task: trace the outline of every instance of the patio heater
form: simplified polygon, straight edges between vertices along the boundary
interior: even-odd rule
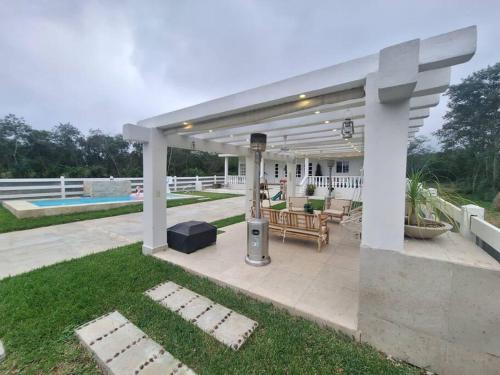
[[[328,159],[327,164],[329,171],[328,190],[328,198],[331,198],[333,188],[332,183],[332,169],[334,165],[335,161],[333,160],[329,160]]]
[[[253,190],[255,206],[255,217],[247,221],[247,254],[245,260],[246,263],[253,266],[263,266],[269,264],[271,260],[268,249],[269,245],[268,234],[268,223],[267,219],[261,218],[260,205],[261,196],[260,195],[260,172],[262,153],[266,148],[267,135],[259,133],[253,133],[250,137],[250,149],[255,152],[254,177],[254,186]]]

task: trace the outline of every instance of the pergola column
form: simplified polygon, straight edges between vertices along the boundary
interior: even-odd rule
[[[227,186],[228,184],[228,156],[225,156],[224,159],[224,185]]]
[[[254,178],[259,177],[255,175],[255,158],[253,154],[245,156],[246,170],[246,176],[245,180],[246,184],[246,190],[245,188],[246,193],[245,206],[245,216],[246,220],[250,219],[251,217],[252,208],[254,200]]]
[[[296,196],[296,162],[294,161],[292,162],[287,162],[287,193],[289,197],[293,197]]]
[[[406,166],[409,120],[410,97],[416,85],[418,70],[418,62],[419,44],[418,40],[386,48],[380,52],[379,73],[368,74],[365,88],[366,96],[364,162],[362,245],[369,248],[402,251],[404,244],[404,218],[405,210]]]
[[[167,151],[166,138],[160,129],[152,128],[148,129],[149,135],[149,140],[143,144],[143,168],[144,186],[143,219],[144,231],[143,254],[148,255],[167,248],[167,238],[166,231],[167,227],[166,208],[166,167]]]

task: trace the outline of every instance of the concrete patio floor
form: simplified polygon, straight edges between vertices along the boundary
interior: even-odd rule
[[[33,229],[0,234],[0,279],[26,272],[44,266],[137,242],[142,240],[143,231],[142,218],[142,212],[98,219],[82,221]],[[245,198],[241,196],[221,200],[202,202],[191,205],[168,208],[167,224],[170,226],[187,220],[203,220],[209,222],[244,213]]]
[[[224,228],[225,233],[219,235],[217,244],[188,255],[176,251],[168,250],[154,254],[158,258],[178,265],[192,272],[209,278],[214,281],[246,293],[258,299],[271,302],[296,314],[343,331],[348,334],[357,335],[358,286],[359,273],[359,240],[353,239],[351,234],[338,224],[330,224],[331,243],[320,252],[316,251],[316,242],[290,238],[284,243],[275,234],[270,237],[270,253],[272,260],[270,265],[263,267],[252,267],[245,264],[244,259],[246,252],[246,223],[240,223]]]
[[[227,286],[264,301],[270,302],[295,314],[342,331],[359,339],[357,316],[358,314],[360,241],[353,238],[352,234],[339,224],[330,223],[330,244],[317,253],[315,241],[287,238],[284,244],[278,235],[271,235],[269,247],[272,260],[270,265],[263,267],[252,267],[245,264],[244,259],[246,252],[246,222],[223,228],[225,232],[219,236],[216,244],[188,255],[171,249],[153,254],[157,258],[180,266],[188,271],[208,278],[222,285]],[[406,239],[404,254],[412,257],[431,258],[441,261],[483,268],[500,268],[498,262],[474,244],[455,233],[448,233],[431,241]]]

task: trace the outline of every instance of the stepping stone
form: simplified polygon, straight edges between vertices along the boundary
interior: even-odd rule
[[[177,313],[186,320],[194,324],[205,332],[211,335],[219,341],[237,351],[256,328],[258,324],[254,321],[206,298],[172,282],[169,281],[164,283],[160,284],[145,292],[147,296],[159,303],[166,308]]]
[[[195,375],[193,371],[175,358],[161,346],[150,338],[142,331],[117,311],[114,311],[81,326],[74,331],[86,349],[90,351],[105,374],[120,374],[142,375],[170,374]]]
[[[5,356],[5,351],[4,347],[2,343],[2,341],[0,341],[0,362],[2,362],[4,360]]]

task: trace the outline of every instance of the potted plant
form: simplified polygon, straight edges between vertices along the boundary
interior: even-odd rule
[[[308,184],[306,187],[306,195],[309,196],[313,196],[316,188],[317,187],[313,184]]]
[[[309,214],[313,214],[314,212],[314,211],[313,207],[311,203],[307,203],[305,204],[304,205],[304,212]]]
[[[420,170],[410,174],[407,179],[406,196],[405,236],[422,239],[429,239],[447,232],[454,227],[450,224],[439,220],[440,215],[448,219],[447,215],[438,209],[436,202],[436,197],[431,194],[426,186],[424,171]]]

